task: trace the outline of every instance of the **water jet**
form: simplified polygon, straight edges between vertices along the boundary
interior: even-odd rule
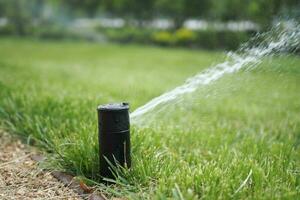
[[[150,122],[149,117],[157,114],[158,107],[170,104],[174,104],[183,99],[185,95],[196,92],[198,88],[212,84],[226,75],[238,72],[243,69],[248,71],[255,68],[267,57],[271,57],[280,53],[296,51],[300,49],[300,26],[299,22],[289,21],[285,23],[279,23],[273,27],[270,31],[257,35],[249,41],[241,45],[241,46],[236,52],[228,52],[226,56],[225,61],[212,66],[205,70],[189,78],[181,85],[154,98],[145,104],[139,107],[130,114],[130,117],[133,124],[140,126]]]

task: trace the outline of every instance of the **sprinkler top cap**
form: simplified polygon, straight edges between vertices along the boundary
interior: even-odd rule
[[[104,111],[121,111],[128,110],[129,108],[129,103],[125,102],[121,102],[123,103],[112,103],[98,106],[97,110]]]

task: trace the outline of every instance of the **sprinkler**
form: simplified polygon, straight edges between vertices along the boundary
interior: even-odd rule
[[[129,168],[131,166],[130,145],[130,133],[129,110],[129,103],[115,103],[113,104],[100,105],[97,109],[98,113],[98,120],[99,136],[98,134],[99,141],[99,145],[100,175],[104,178],[114,178],[113,169],[115,167],[120,166]]]

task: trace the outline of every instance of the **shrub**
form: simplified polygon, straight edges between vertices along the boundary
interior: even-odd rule
[[[32,35],[33,33],[33,29],[34,29],[32,25],[28,25],[26,26],[22,29],[22,33],[20,33],[20,32],[16,26],[16,25],[12,23],[9,23],[5,25],[0,27],[0,35],[22,35],[20,36]]]
[[[205,30],[206,31],[201,31],[197,32],[196,43],[198,47],[209,49],[215,49],[220,48],[229,50],[233,50],[237,49],[240,45],[240,44],[245,42],[250,39],[250,37],[255,33],[251,32],[247,32],[229,31],[225,30],[225,31]]]
[[[250,37],[250,33],[249,36],[246,32],[232,31],[221,31],[223,32],[219,32],[219,34],[220,46],[225,49],[230,49],[228,50],[236,49],[241,45],[239,44],[246,42]]]
[[[151,37],[152,31],[147,29],[143,29],[141,30],[136,28],[128,27],[124,27],[126,28],[110,29],[106,29],[102,30],[102,31],[109,40],[124,43],[134,42],[143,43],[148,43],[151,41]]]
[[[16,33],[15,32],[14,28],[11,24],[7,24],[7,25],[0,27],[0,35],[8,35]]]
[[[108,40],[124,43],[128,43],[132,42],[141,43],[147,44],[152,43],[165,46],[171,46],[175,45],[178,46],[195,47],[207,49],[220,49],[234,50],[238,48],[240,44],[248,40],[254,33],[252,32],[246,32],[226,31],[228,30],[220,31],[208,29],[210,30],[193,31],[185,28],[178,29],[174,32],[168,31],[155,31],[150,29],[129,27],[123,27],[125,28],[113,29],[109,29],[105,28],[98,30],[105,34]]]
[[[180,28],[182,29],[178,29],[174,34],[175,39],[173,40],[175,40],[177,44],[182,45],[190,45],[194,42],[196,38],[196,34],[191,30],[184,28]]]
[[[60,40],[71,39],[80,39],[80,36],[73,33],[69,31],[65,28],[60,26],[49,24],[47,24],[47,25],[35,27],[32,30],[32,35],[35,37],[42,39]]]
[[[216,31],[210,30],[206,30],[208,31],[201,31],[197,32],[196,41],[197,46],[202,48],[209,49],[214,49],[218,47],[219,45],[218,40],[218,36]]]
[[[160,32],[155,32],[152,36],[152,38],[153,42],[161,45],[173,45],[175,41],[174,39],[175,39],[172,34],[173,33],[171,33],[167,31],[158,31]]]

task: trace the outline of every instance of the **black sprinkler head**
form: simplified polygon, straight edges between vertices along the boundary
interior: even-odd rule
[[[112,166],[111,165],[115,166],[120,165],[120,166],[129,168],[131,166],[130,145],[130,128],[129,107],[129,103],[115,103],[113,104],[100,105],[97,109],[98,113],[98,120],[99,136],[98,134],[99,141],[99,145],[100,175],[106,178],[114,178]]]

